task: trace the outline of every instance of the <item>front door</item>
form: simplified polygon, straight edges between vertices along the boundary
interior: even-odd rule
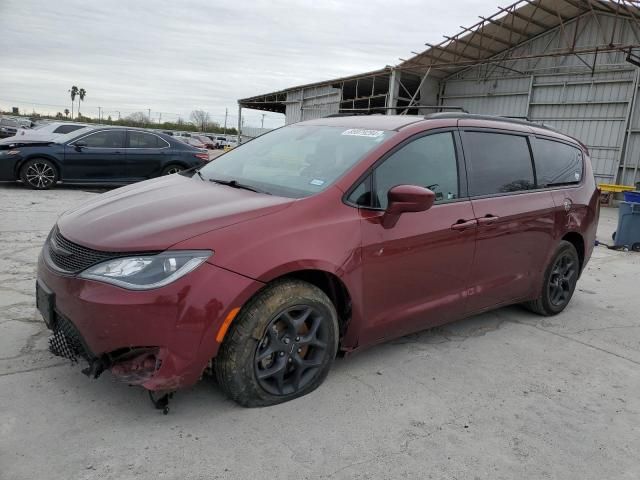
[[[461,131],[467,164],[469,191],[475,216],[478,221],[476,251],[471,277],[473,281],[467,305],[469,314],[515,302],[531,295],[540,271],[544,268],[554,234],[555,220],[554,203],[550,192],[536,189],[528,136],[524,134],[511,134],[479,130],[469,131]]]
[[[127,176],[127,166],[125,150],[125,129],[108,129],[95,132],[76,139],[65,146],[65,153],[63,175],[63,180],[71,181],[75,180],[82,181],[99,181],[104,182],[125,180]],[[76,145],[77,142],[85,142],[80,146]]]
[[[360,208],[362,231],[362,273],[365,327],[361,337],[361,343],[371,343],[444,323],[461,317],[464,313],[465,292],[473,259],[476,229],[472,206],[466,195],[466,188],[458,153],[457,131],[437,131],[411,140],[400,147],[374,169],[370,177],[352,195],[354,202],[364,206],[369,202],[372,208]],[[387,193],[391,187],[403,184],[417,185],[429,188],[436,193],[436,203],[428,211],[402,214],[395,225],[389,229],[382,226],[381,219],[387,204]]]

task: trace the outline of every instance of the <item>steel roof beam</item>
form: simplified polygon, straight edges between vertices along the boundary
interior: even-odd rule
[[[476,34],[507,46],[510,47],[514,45],[505,40],[496,37],[490,34],[485,33],[480,30],[473,30],[466,27],[460,26],[464,31],[469,33]],[[459,42],[463,42],[463,40],[455,37],[443,36],[450,40],[454,40]]]
[[[490,18],[484,18],[486,17],[478,16],[484,21],[505,29],[517,34],[523,37],[527,38],[531,35],[530,34],[521,30],[497,21],[493,20]]]
[[[515,11],[510,11],[502,7],[498,7],[499,11],[512,15],[522,20],[535,25],[546,30],[554,27],[534,19],[533,20],[532,16],[528,16],[524,15],[519,12]]]
[[[477,59],[475,57],[471,57],[460,52],[456,51],[452,51],[438,45],[433,45],[428,43],[424,44],[432,49],[438,49],[450,54],[454,56],[454,58],[459,57],[465,58],[469,60],[473,60]]]
[[[542,0],[523,0],[530,4],[539,8],[539,9],[544,11],[550,15],[554,16],[555,17],[556,16],[556,12],[543,5],[542,4]],[[565,22],[571,20],[571,18],[567,18],[562,16],[559,17]]]

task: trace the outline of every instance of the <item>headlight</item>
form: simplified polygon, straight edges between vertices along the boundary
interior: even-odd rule
[[[79,276],[86,279],[91,279],[116,285],[125,288],[135,290],[147,290],[162,287],[175,281],[198,267],[214,253],[210,251],[169,251],[154,255],[118,258],[97,264],[83,271]]]

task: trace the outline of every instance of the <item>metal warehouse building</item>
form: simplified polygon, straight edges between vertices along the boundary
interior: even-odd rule
[[[524,118],[550,125],[579,139],[589,147],[597,182],[632,185],[640,180],[640,101],[638,97],[640,54],[640,3],[628,0],[521,0],[467,28],[437,44],[426,44],[428,48],[395,66],[357,75],[314,83],[239,100],[239,107],[283,113],[287,124],[339,113],[425,114],[443,110],[460,109],[468,112]]]

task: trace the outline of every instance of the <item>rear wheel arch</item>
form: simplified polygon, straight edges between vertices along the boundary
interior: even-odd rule
[[[160,175],[161,176],[168,174],[171,169],[176,167],[185,170],[189,168],[184,162],[180,161],[176,161],[170,160],[172,161],[168,161],[165,165],[163,165],[161,170]]]
[[[577,232],[573,231],[567,233],[563,236],[561,240],[566,241],[572,244],[577,251],[580,264],[580,272],[584,266],[585,252],[585,244],[583,236]]]

